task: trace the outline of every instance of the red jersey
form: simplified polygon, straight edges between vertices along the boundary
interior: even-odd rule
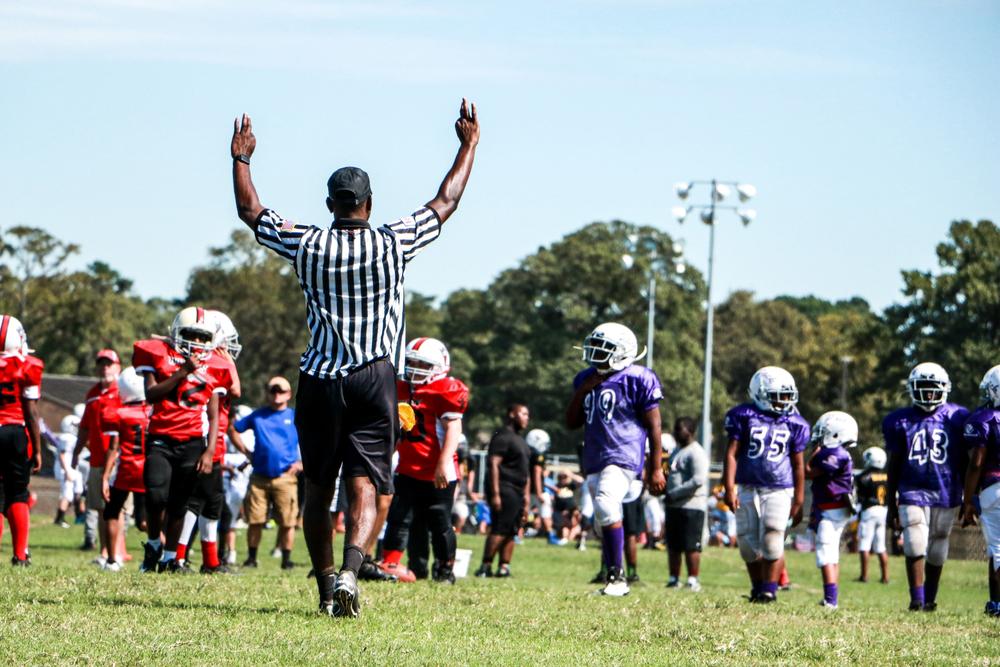
[[[143,469],[144,471],[146,430],[148,426],[151,409],[147,403],[131,403],[107,408],[101,417],[108,435],[117,435],[119,447],[116,472],[110,485],[117,489],[144,494]]]
[[[209,363],[214,366],[219,366],[227,379],[226,393],[220,397],[218,420],[218,434],[215,452],[213,456],[213,462],[221,462],[224,458],[226,451],[226,443],[225,439],[229,423],[233,385],[238,379],[235,365],[232,360],[214,352]]]
[[[412,385],[404,381],[398,381],[398,393],[400,402],[407,402],[414,408],[416,423],[411,431],[403,433],[397,448],[399,457],[397,472],[422,481],[433,481],[444,438],[444,422],[453,419],[461,419],[467,407],[469,393],[467,387],[458,379],[446,377],[424,385]],[[454,465],[449,467],[448,480],[453,481],[458,479],[458,458],[456,450]]]
[[[25,420],[21,399],[39,400],[44,364],[39,358],[30,355],[20,356],[12,355],[0,357],[0,425],[25,425]]]
[[[226,393],[232,382],[227,369],[221,365],[213,364],[210,359],[185,378],[171,394],[153,403],[153,410],[148,429],[149,434],[170,438],[179,442],[207,436],[208,431],[207,406],[213,392]],[[174,374],[185,362],[185,357],[173,348],[169,342],[162,340],[145,340],[134,343],[132,363],[138,373],[152,372],[157,382],[164,381]]]
[[[99,382],[87,392],[85,402],[86,406],[79,427],[87,429],[88,440],[87,445],[90,452],[90,464],[93,469],[103,468],[110,439],[103,422],[105,410],[116,408],[121,405],[117,384],[114,382],[104,389]]]

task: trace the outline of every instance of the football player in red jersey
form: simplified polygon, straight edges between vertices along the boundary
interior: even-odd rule
[[[225,497],[222,470],[222,464],[226,451],[225,435],[230,422],[229,418],[232,398],[240,398],[241,392],[235,361],[242,348],[238,340],[238,333],[229,317],[220,311],[208,310],[206,314],[210,324],[216,327],[215,347],[210,360],[211,365],[219,368],[228,385],[217,389],[219,396],[218,436],[212,460],[212,471],[208,474],[199,474],[197,483],[189,499],[179,540],[176,557],[179,567],[186,568],[188,544],[196,522],[201,536],[202,557],[201,574],[227,573],[229,568],[219,560],[218,543],[218,528]]]
[[[207,442],[215,443],[218,433],[219,389],[229,385],[224,369],[211,363],[216,327],[208,321],[204,308],[189,307],[180,311],[173,322],[169,339],[153,339],[135,342],[133,354],[133,365],[144,377],[147,400],[153,408],[147,434],[145,476],[148,539],[141,571],[177,571],[176,550],[188,500],[199,475],[211,473],[214,447],[208,447]]]
[[[144,502],[143,472],[145,460],[145,442],[150,413],[150,408],[145,401],[144,379],[130,366],[119,375],[117,382],[121,405],[107,407],[102,417],[105,431],[110,438],[102,474],[102,492],[105,502],[103,517],[107,527],[108,539],[108,556],[103,569],[113,572],[120,571],[124,554],[122,546],[122,510],[130,493],[136,506]]]
[[[383,548],[382,569],[404,581],[426,576],[428,530],[430,531],[434,554],[433,580],[454,584],[453,568],[456,544],[451,516],[458,476],[457,449],[462,432],[462,418],[468,403],[468,389],[462,382],[449,376],[450,358],[444,343],[432,338],[417,338],[408,344],[405,357],[404,379],[398,383],[399,401],[412,405],[416,418],[415,428],[403,434],[397,446],[399,461],[394,480],[395,494],[389,510]],[[409,530],[409,572],[399,565]]]
[[[13,545],[12,565],[25,566],[30,564],[28,549],[29,521],[29,482],[31,473],[39,471],[42,463],[40,434],[37,402],[39,398],[44,364],[30,353],[24,328],[17,319],[9,315],[0,315],[0,475],[2,479],[4,513],[10,525]]]
[[[76,446],[73,453],[72,465],[77,467],[82,449],[86,446],[90,453],[90,469],[86,483],[86,523],[83,550],[93,549],[96,534],[101,551],[93,563],[103,567],[108,556],[106,523],[103,517],[104,503],[101,484],[106,455],[110,438],[105,432],[102,422],[104,411],[120,406],[118,394],[117,379],[121,369],[119,357],[113,349],[101,349],[95,357],[95,371],[99,380],[87,391],[84,413],[80,421]],[[124,549],[124,538],[119,547],[120,551]]]

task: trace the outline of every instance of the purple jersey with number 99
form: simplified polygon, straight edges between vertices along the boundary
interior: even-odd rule
[[[962,439],[964,424],[969,413],[964,407],[951,403],[944,403],[931,412],[912,406],[894,411],[885,418],[882,426],[886,449],[898,463],[898,456],[903,458],[898,481],[899,504],[929,507],[955,507],[961,504],[963,492],[963,473],[968,459]]]
[[[663,397],[659,379],[653,371],[645,367],[633,364],[619,372],[613,373],[588,393],[583,404],[585,424],[584,433],[583,468],[585,474],[597,473],[611,464],[641,475],[645,454],[647,432],[643,418],[645,413],[657,406]],[[577,374],[573,382],[574,389],[578,388],[585,380],[596,372],[592,367]]]
[[[810,439],[810,424],[795,410],[789,414],[777,414],[761,410],[753,403],[744,403],[730,410],[726,415],[725,428],[729,439],[739,441],[737,452],[735,482],[740,485],[771,488],[792,488],[794,484],[790,454],[804,451]]]

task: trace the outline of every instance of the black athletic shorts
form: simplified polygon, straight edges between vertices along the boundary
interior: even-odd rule
[[[398,404],[395,369],[387,359],[379,359],[359,368],[343,378],[321,379],[300,371],[296,400],[295,422],[298,433],[304,475],[310,482],[332,487],[342,467],[346,478],[368,477],[375,486],[378,494],[388,495],[393,493],[391,462],[398,430]]]
[[[29,497],[28,485],[29,485],[32,463],[29,457],[29,441],[24,425],[12,424],[0,427],[0,476],[2,476],[3,500],[3,511],[5,512],[10,504],[28,501]]]
[[[522,526],[525,510],[523,490],[501,483],[500,487],[501,507],[499,513],[491,507],[491,521],[490,532],[495,535],[510,537],[516,535]]]
[[[623,504],[623,527],[625,535],[639,535],[645,531],[645,519],[641,495],[639,499]]]
[[[195,484],[187,504],[187,510],[208,520],[217,520],[221,518],[222,508],[225,501],[225,495],[221,462],[214,462],[210,474],[197,474]]]
[[[677,552],[702,552],[702,539],[705,517],[705,512],[701,510],[682,508],[666,507],[666,541],[669,550]]]
[[[178,441],[151,433],[148,436],[144,478],[147,508],[154,512],[166,509],[169,516],[176,518],[183,517],[190,496],[196,484],[197,475],[195,468],[198,460],[205,450],[205,440],[201,438],[184,441]]]
[[[119,518],[130,493],[133,493],[134,517],[136,525],[141,525],[144,514],[143,508],[144,504],[144,494],[111,487],[110,490],[110,499],[107,501],[103,510],[103,518],[107,520]]]

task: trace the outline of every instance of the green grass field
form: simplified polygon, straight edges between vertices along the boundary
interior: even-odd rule
[[[283,573],[275,560],[265,556],[260,569],[235,576],[140,576],[135,560],[122,574],[107,574],[88,564],[93,555],[77,551],[81,530],[35,525],[31,537],[34,565],[26,570],[0,565],[0,663],[16,665],[67,664],[243,664],[430,664],[586,664],[592,666],[646,664],[786,664],[973,665],[1000,664],[1000,623],[981,614],[985,598],[985,563],[950,561],[945,569],[937,614],[909,613],[902,560],[892,559],[892,584],[855,584],[856,557],[845,554],[840,611],[830,613],[817,606],[822,587],[811,554],[789,554],[789,568],[795,587],[772,606],[751,606],[741,597],[748,588],[742,564],[735,550],[710,549],[703,562],[703,593],[664,589],[667,562],[663,552],[641,551],[640,572],[644,581],[624,599],[601,598],[587,582],[597,569],[598,548],[583,553],[530,540],[516,551],[511,580],[463,579],[454,588],[430,583],[364,585],[362,618],[356,620],[321,618],[315,612],[315,587],[303,567]],[[473,564],[481,553],[481,539],[461,537],[459,546],[474,549]],[[129,550],[138,556],[140,533],[132,532]],[[306,562],[304,544],[296,547],[297,561]],[[8,557],[9,535],[3,535],[3,553]]]

